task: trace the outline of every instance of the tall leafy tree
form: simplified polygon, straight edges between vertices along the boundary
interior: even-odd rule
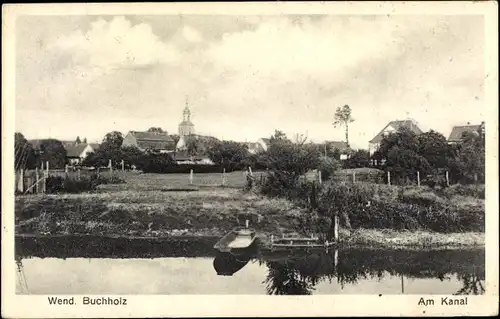
[[[361,150],[354,151],[351,155],[345,162],[345,167],[348,168],[358,168],[369,167],[371,163],[370,155],[369,151],[360,149]]]
[[[436,172],[440,169],[445,169],[448,165],[448,159],[451,154],[449,146],[445,137],[441,134],[432,130],[430,132],[422,133],[417,137],[418,143],[418,153],[426,159],[433,170]]]
[[[432,172],[431,166],[425,157],[419,153],[421,150],[419,140],[416,134],[410,130],[402,126],[396,133],[392,133],[384,137],[381,142],[378,150],[374,154],[373,158],[379,161],[385,161],[385,169],[391,172],[391,180],[395,182],[407,182],[416,178],[417,170],[423,176]]]
[[[186,147],[188,155],[192,156],[197,155],[200,149],[199,141],[194,137],[190,137],[192,136],[186,138]]]
[[[49,168],[63,168],[67,163],[67,153],[65,148],[61,141],[54,139],[45,139],[40,142],[40,157],[43,162],[49,162]]]
[[[33,147],[25,138],[21,133],[16,132],[15,135],[14,159],[15,159],[14,165],[16,170],[19,169],[31,169],[35,167],[37,163],[37,158],[36,153]]]
[[[351,108],[347,105],[342,106],[344,107],[338,107],[335,112],[334,117],[334,121],[333,123],[335,127],[341,125],[345,127],[345,130],[346,142],[349,147],[349,124],[353,122],[354,122],[354,118],[352,116],[352,112]]]
[[[230,171],[238,168],[242,168],[247,163],[246,161],[248,157],[248,151],[247,146],[241,143],[230,141],[224,141],[217,143],[210,148],[209,147],[208,154],[209,158],[216,164],[226,168],[226,169]]]
[[[83,162],[83,165],[90,166],[98,166],[96,167],[106,166],[109,164],[109,160],[111,160],[114,167],[119,167],[124,156],[123,157],[122,149],[123,137],[122,133],[117,131],[113,131],[105,135],[98,149],[94,152],[87,155]]]
[[[117,131],[113,131],[111,132],[106,134],[100,146],[100,148],[108,150],[117,150],[121,148],[124,139],[122,133]]]
[[[462,182],[467,183],[479,181],[483,181],[485,174],[485,144],[484,135],[479,132],[466,132],[464,134],[462,142],[457,145],[453,148],[453,154],[450,163],[453,179]]]
[[[79,144],[80,143],[81,143],[80,137],[78,135],[75,141],[75,143]]]

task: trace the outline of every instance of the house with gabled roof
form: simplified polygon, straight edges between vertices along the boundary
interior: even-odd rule
[[[86,143],[73,143],[71,144],[66,144],[64,145],[67,153],[66,156],[70,165],[80,164],[87,156],[90,153],[95,151],[93,147],[90,144]]]
[[[345,160],[349,158],[349,154],[350,154],[352,150],[347,143],[348,142],[340,141],[325,141],[324,144],[325,147],[329,147],[332,151],[336,150],[339,152],[341,160]]]
[[[377,151],[380,145],[380,143],[384,137],[391,133],[396,133],[400,128],[405,127],[417,135],[419,135],[424,132],[420,129],[415,121],[411,119],[405,120],[397,120],[389,122],[377,135],[369,141],[369,151],[371,156]]]
[[[468,133],[477,132],[483,132],[484,135],[485,123],[484,120],[481,124],[477,125],[470,125],[470,123],[467,123],[467,125],[458,126],[454,126],[448,138],[448,142],[449,144],[453,144],[460,143],[463,139],[464,134]]]
[[[139,149],[144,152],[147,151],[153,151],[163,153],[169,153],[175,151],[175,143],[171,136],[164,132],[155,132],[133,131],[129,131],[123,140],[122,147],[135,147]]]

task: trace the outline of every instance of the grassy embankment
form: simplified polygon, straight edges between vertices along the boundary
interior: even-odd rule
[[[194,185],[189,185],[189,176],[185,174],[125,174],[126,184],[100,185],[95,193],[16,196],[16,234],[52,235],[57,234],[79,234],[137,236],[220,236],[237,225],[236,214],[240,212],[258,213],[263,217],[256,227],[262,236],[272,234],[276,235],[294,232],[301,233],[303,218],[307,212],[284,199],[272,199],[242,190],[246,180],[241,172],[226,173],[226,188],[219,187],[222,181],[222,174],[194,174]],[[395,248],[460,248],[484,246],[484,232],[441,233],[421,230],[413,231],[399,231],[383,229],[365,229],[359,228],[350,231],[342,228],[339,239],[351,246],[365,246]],[[436,199],[459,205],[484,206],[484,200],[469,196],[455,195]],[[420,190],[408,189],[409,192],[430,193],[424,187]]]

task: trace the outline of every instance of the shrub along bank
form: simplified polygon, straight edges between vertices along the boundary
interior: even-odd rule
[[[439,190],[435,190],[428,187],[404,187],[363,183],[341,183],[330,181],[320,186],[316,182],[300,181],[292,188],[283,188],[270,178],[259,185],[261,193],[270,196],[284,197],[308,209],[311,214],[306,222],[318,231],[333,231],[333,216],[338,215],[342,226],[355,229],[362,228],[404,230],[427,230],[446,233],[457,232],[484,232],[485,225],[484,220],[485,213],[484,200],[484,186],[458,186]]]

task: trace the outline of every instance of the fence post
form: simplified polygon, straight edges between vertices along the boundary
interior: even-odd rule
[[[253,176],[253,173],[251,167],[250,166],[248,167],[250,175]]]
[[[113,171],[112,164],[112,160],[109,160],[109,164],[108,164],[110,171],[110,178],[112,178]]]
[[[420,174],[418,170],[417,173],[417,185],[420,186]]]
[[[36,167],[35,170],[35,175],[36,181],[35,192],[38,194],[40,190],[39,181],[39,174],[38,167]]]
[[[353,176],[352,174],[353,178],[353,180],[352,178],[354,184],[356,181],[356,172],[353,172]]]
[[[65,167],[65,177],[67,177],[68,173],[68,164],[66,164]]]
[[[319,170],[318,173],[318,181],[321,186],[322,183],[322,179],[321,170]]]
[[[445,174],[446,178],[446,183],[448,187],[450,186],[449,179],[449,173],[447,170]]]
[[[478,174],[476,173],[474,173],[474,183],[477,184],[478,178]]]
[[[47,183],[48,173],[48,169],[42,171],[44,177],[43,178],[43,185],[42,183],[43,187],[43,193],[46,193],[47,189]],[[43,167],[43,162],[42,165]]]
[[[22,167],[20,170],[20,177],[19,188],[18,188],[21,193],[25,192],[24,191],[24,170]]]
[[[47,178],[49,175],[49,161],[47,161],[46,164],[46,168]]]
[[[121,168],[123,172],[124,170],[124,161],[122,158],[121,163]]]
[[[80,182],[81,178],[81,173],[80,168],[78,168],[77,173],[77,178]]]
[[[226,172],[225,168],[223,168],[222,179],[222,186],[225,186],[226,182]]]
[[[189,184],[192,185],[193,183],[193,169],[191,169],[190,172],[189,180]]]
[[[388,185],[391,185],[390,171],[387,171]]]

